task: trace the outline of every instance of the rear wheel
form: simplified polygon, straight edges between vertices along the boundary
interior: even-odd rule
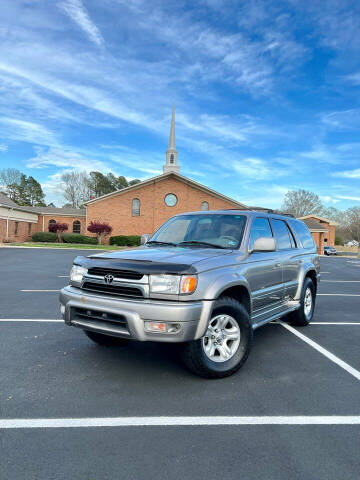
[[[222,297],[216,303],[205,336],[201,339],[189,342],[185,345],[183,353],[183,358],[186,365],[192,372],[205,378],[221,378],[234,374],[245,362],[251,349],[253,332],[248,312],[237,300],[229,297]]]
[[[87,336],[89,338],[96,343],[103,346],[122,346],[128,344],[129,340],[127,339],[122,338],[108,335],[106,335],[96,332],[85,330],[84,331],[84,332]]]
[[[315,287],[313,282],[308,276],[304,281],[300,301],[300,308],[297,310],[291,313],[288,317],[291,323],[296,326],[307,326],[312,319],[314,312],[316,293]]]

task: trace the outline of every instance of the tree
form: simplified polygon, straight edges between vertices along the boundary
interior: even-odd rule
[[[4,191],[8,196],[11,199],[20,205],[39,206],[45,206],[44,200],[45,196],[40,183],[31,176],[27,177],[26,175],[15,169],[4,169],[0,171],[0,183]]]
[[[102,196],[117,190],[120,190],[136,184],[141,181],[138,179],[134,179],[128,182],[125,176],[117,176],[110,172],[105,175],[100,172],[96,171],[92,171],[89,175],[88,180],[88,185],[90,194],[96,197]]]
[[[291,214],[296,217],[300,217],[311,214],[321,214],[323,211],[323,206],[321,201],[318,195],[314,193],[301,189],[296,191],[288,191],[285,196],[281,209],[283,212]]]
[[[40,183],[31,176],[29,176],[26,180],[26,185],[25,189],[26,193],[26,199],[29,203],[31,206],[46,206],[45,201],[44,203],[45,196],[41,186]]]
[[[68,224],[64,223],[54,223],[49,225],[49,231],[52,232],[57,233],[58,242],[60,243],[62,242],[61,233],[68,230]]]
[[[355,206],[346,210],[344,213],[344,218],[345,230],[348,234],[351,239],[358,241],[358,257],[360,257],[360,207]]]
[[[61,177],[62,182],[60,185],[63,191],[63,195],[68,204],[69,204],[74,208],[81,208],[84,202],[88,200],[90,195],[88,183],[88,174],[84,171],[82,172],[78,172],[64,173]]]
[[[112,232],[112,227],[106,223],[97,222],[95,221],[91,221],[89,227],[88,225],[87,230],[91,233],[92,233],[96,234],[98,241],[99,244],[102,244],[103,237],[104,237]]]
[[[11,185],[15,184],[16,185],[20,184],[21,178],[22,173],[19,170],[11,168],[6,168],[8,169],[1,169],[0,172],[0,189],[5,193],[13,200],[10,195],[8,191],[8,186]]]
[[[110,176],[113,174],[104,175],[100,172],[96,171],[93,171],[89,173],[88,186],[91,194],[97,197],[110,193],[116,189]]]

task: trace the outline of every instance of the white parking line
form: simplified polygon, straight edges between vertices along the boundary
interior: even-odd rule
[[[360,322],[311,322],[310,325],[341,325],[339,326],[346,325],[360,325]]]
[[[3,322],[43,322],[54,323],[59,322],[63,323],[64,321],[65,320],[57,319],[4,319],[0,318],[0,323]]]
[[[0,419],[0,429],[37,428],[72,428],[95,427],[138,427],[161,426],[217,426],[226,425],[230,426],[245,425],[356,425],[360,424],[360,416],[337,416],[332,416],[170,416],[136,417],[72,418],[56,418]]]
[[[317,294],[317,296],[339,296],[356,297],[360,297],[360,294],[335,294],[331,293],[327,294],[328,293],[323,293],[321,294]]]
[[[58,278],[69,278],[69,275],[58,275]]]
[[[19,291],[24,292],[57,292],[61,291],[59,289],[55,290],[51,290],[39,289],[35,290],[37,289],[23,289]]]
[[[359,380],[360,380],[360,372],[324,348],[320,345],[301,333],[291,326],[283,322],[279,322],[283,327],[291,332],[323,355],[342,368]]]
[[[322,280],[321,283],[325,283],[323,282],[330,283],[360,283],[360,280]]]

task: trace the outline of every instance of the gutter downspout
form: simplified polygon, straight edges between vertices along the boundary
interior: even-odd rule
[[[10,211],[13,211],[14,207],[10,207],[9,210],[8,217],[7,215],[6,228],[6,239],[8,242],[9,236],[9,223]]]

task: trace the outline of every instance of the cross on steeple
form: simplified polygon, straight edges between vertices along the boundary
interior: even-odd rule
[[[166,152],[166,162],[163,168],[163,173],[174,172],[179,172],[180,168],[177,163],[177,157],[178,153],[175,146],[175,108],[173,105],[172,109],[171,128],[170,126],[169,146]]]

